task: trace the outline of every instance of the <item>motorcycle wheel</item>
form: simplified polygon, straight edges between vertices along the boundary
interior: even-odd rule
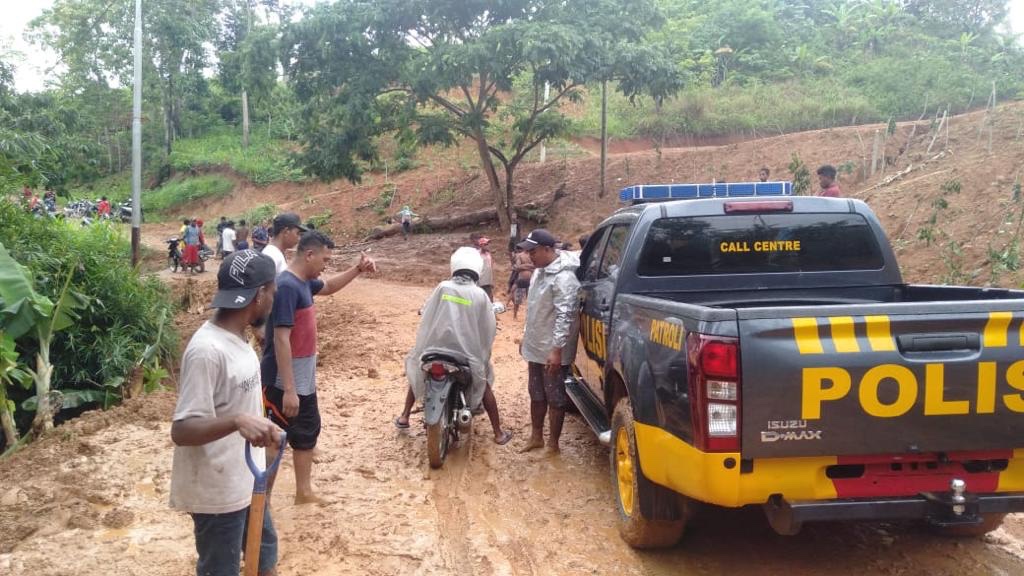
[[[453,400],[455,395],[450,393],[440,420],[435,424],[427,425],[427,451],[430,467],[436,469],[442,466],[448,450],[451,436],[451,428],[453,424],[452,413],[452,408]]]

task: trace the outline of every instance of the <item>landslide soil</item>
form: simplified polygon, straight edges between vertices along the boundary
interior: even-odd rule
[[[281,540],[280,574],[510,574],[786,574],[1024,574],[1024,517],[1012,515],[998,531],[979,539],[941,539],[914,523],[818,524],[791,538],[774,535],[759,510],[701,509],[680,546],[657,552],[634,552],[618,538],[607,451],[578,417],[568,417],[560,458],[516,452],[529,432],[525,373],[517,352],[522,323],[503,314],[495,347],[496,392],[505,425],[516,433],[510,446],[493,445],[485,417],[476,418],[472,437],[455,451],[440,471],[429,470],[425,457],[425,435],[417,415],[409,432],[397,431],[391,423],[404,397],[402,358],[413,342],[419,306],[445,270],[450,249],[463,243],[468,230],[360,243],[363,234],[381,218],[367,206],[380,192],[379,183],[356,188],[342,183],[257,188],[242,184],[232,199],[193,208],[211,219],[220,212],[233,214],[266,200],[310,215],[332,210],[335,235],[346,243],[336,254],[339,267],[363,249],[379,259],[382,271],[318,302],[321,353],[319,373],[325,461],[315,468],[314,481],[331,502],[322,506],[295,506],[293,471],[287,459],[273,497],[273,513]],[[172,381],[167,389],[105,412],[92,412],[66,424],[1,464],[0,480],[0,574],[184,576],[195,572],[191,520],[167,507],[172,450],[168,425],[175,401]],[[890,145],[894,159],[883,177],[843,176],[847,194],[870,202],[895,242],[906,274],[911,281],[938,281],[950,272],[941,249],[916,237],[935,211],[937,231],[963,243],[961,267],[974,285],[992,282],[986,247],[1011,242],[1019,209],[1011,187],[1024,165],[1024,146],[1018,133],[1024,106],[1001,107],[991,154],[978,134],[979,114],[955,117],[948,146],[943,137],[929,155],[926,124],[910,140],[911,124],[900,125]],[[613,183],[747,178],[763,163],[782,179],[794,151],[812,168],[822,162],[859,161],[861,146],[880,126],[814,132],[709,148],[638,152],[612,156],[610,178]],[[614,209],[612,198],[596,198],[594,159],[524,166],[520,179],[521,196],[548,207],[548,225],[566,237],[583,232]],[[412,202],[422,213],[454,213],[487,205],[487,192],[469,170],[440,164],[432,169],[396,175],[400,203]],[[204,307],[215,287],[212,272],[190,278],[161,271],[184,305],[176,323],[185,339],[208,317]],[[144,240],[156,250],[175,226],[155,224],[144,228]],[[1019,285],[1013,271],[1005,271],[993,283]],[[959,180],[960,193],[941,192],[942,183]],[[884,178],[911,168],[903,177],[883,186]],[[496,284],[501,284],[504,261],[499,257]],[[947,208],[934,209],[938,197],[947,198]],[[914,143],[900,155],[899,143]]]

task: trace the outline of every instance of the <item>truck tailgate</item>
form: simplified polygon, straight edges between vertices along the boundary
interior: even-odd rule
[[[1007,449],[1024,445],[1024,300],[877,304],[845,306],[738,309],[742,373],[742,454],[744,458],[937,452]]]

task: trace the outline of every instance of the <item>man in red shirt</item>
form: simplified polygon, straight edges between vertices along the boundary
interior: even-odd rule
[[[831,165],[823,165],[817,169],[816,173],[818,176],[821,189],[815,196],[828,197],[841,197],[841,191],[836,181],[837,171],[835,167]]]
[[[99,217],[102,218],[108,216],[110,212],[111,207],[109,202],[106,196],[102,196],[100,201],[97,206],[97,212]]]

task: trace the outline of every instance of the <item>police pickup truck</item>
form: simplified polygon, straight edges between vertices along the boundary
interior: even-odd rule
[[[567,392],[603,443],[609,444],[622,538],[635,547],[669,546],[679,540],[697,502],[727,507],[762,505],[775,531],[794,535],[805,521],[923,519],[943,533],[978,535],[996,528],[1008,512],[1024,511],[1024,290],[905,284],[881,225],[866,204],[858,200],[791,196],[789,182],[750,184],[633,186],[621,193],[635,205],[618,210],[594,231],[580,256],[580,338]]]

